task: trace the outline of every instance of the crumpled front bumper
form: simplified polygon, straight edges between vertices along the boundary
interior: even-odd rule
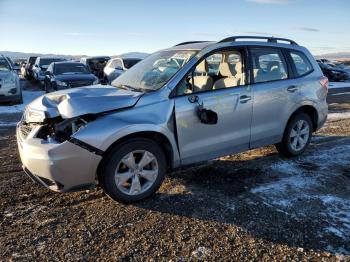
[[[52,190],[60,192],[75,191],[90,188],[96,185],[96,173],[98,165],[102,157],[76,145],[68,141],[61,143],[49,143],[42,139],[36,138],[35,135],[41,126],[36,127],[27,134],[21,130],[21,121],[17,126],[17,131],[16,129],[18,147],[24,170],[33,180]]]

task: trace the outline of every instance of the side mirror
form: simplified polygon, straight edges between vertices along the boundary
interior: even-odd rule
[[[189,102],[192,103],[196,103],[198,104],[197,111],[198,118],[199,118],[201,123],[205,124],[209,124],[212,125],[217,124],[218,118],[218,117],[217,113],[211,110],[204,108],[203,103],[201,105],[199,102],[199,97],[196,95],[192,95],[188,97]]]
[[[201,123],[212,125],[213,125],[217,124],[218,118],[218,117],[217,113],[211,110],[203,108],[204,107],[200,106],[199,105],[197,113]]]

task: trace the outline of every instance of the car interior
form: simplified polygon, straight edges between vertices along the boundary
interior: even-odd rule
[[[227,51],[223,52],[219,52],[211,55],[200,62],[196,67],[185,79],[185,84],[180,86],[178,92],[180,94],[188,94],[207,91],[228,88],[239,86],[244,84],[245,80],[244,67],[242,61],[242,54],[238,51]]]

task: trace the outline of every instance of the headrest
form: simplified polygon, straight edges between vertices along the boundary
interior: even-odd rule
[[[237,64],[236,62],[235,68],[236,74],[242,74],[242,64],[243,63],[239,62]]]
[[[231,69],[233,69],[229,64],[225,62],[221,62],[219,66],[219,71],[222,76],[227,77],[231,77],[235,74],[234,70]]]
[[[199,73],[207,73],[208,71],[208,64],[206,60],[204,60],[196,66],[196,71]]]

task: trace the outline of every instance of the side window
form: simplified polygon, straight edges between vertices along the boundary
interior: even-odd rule
[[[200,61],[195,68],[190,71],[185,78],[181,81],[177,87],[177,95],[191,94],[196,93],[227,88],[231,88],[244,85],[245,81],[244,66],[242,62],[242,53],[239,51],[222,51],[213,54]]]
[[[312,71],[313,70],[312,66],[310,62],[306,57],[305,55],[299,52],[293,51],[291,51],[290,54],[295,66],[297,76],[302,76]]]
[[[288,78],[287,70],[287,66],[282,54],[279,50],[266,48],[251,48],[251,52],[253,64],[253,70],[254,82],[257,83],[272,81],[286,79]]]

